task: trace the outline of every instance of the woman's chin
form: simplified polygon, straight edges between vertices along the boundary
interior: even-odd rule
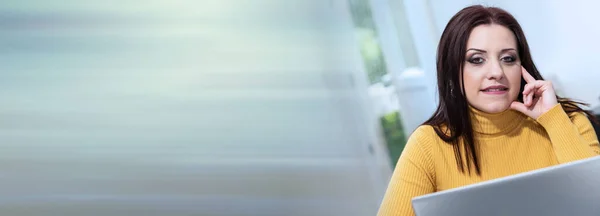
[[[482,111],[486,113],[494,114],[503,112],[509,109],[510,108],[510,104],[487,104],[482,106],[476,107],[477,108],[481,111]]]

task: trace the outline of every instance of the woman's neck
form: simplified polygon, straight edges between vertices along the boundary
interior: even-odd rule
[[[487,113],[479,110],[469,105],[469,111],[474,132],[477,134],[484,136],[495,136],[505,134],[511,131],[519,126],[527,117],[523,114],[517,111],[510,109],[504,111],[499,113]]]

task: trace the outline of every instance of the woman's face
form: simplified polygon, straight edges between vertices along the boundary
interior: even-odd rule
[[[467,44],[463,69],[463,84],[466,97],[469,104],[478,110],[489,113],[498,113],[507,110],[512,102],[516,100],[520,91],[521,79],[521,63],[518,54],[516,39],[513,33],[507,28],[503,26],[495,24],[489,25],[480,25],[474,28],[470,34]]]

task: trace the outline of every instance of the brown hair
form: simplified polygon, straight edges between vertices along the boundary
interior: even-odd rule
[[[438,106],[432,117],[423,124],[433,126],[436,133],[441,139],[453,146],[458,168],[461,172],[471,173],[472,167],[479,176],[480,174],[480,164],[475,149],[476,145],[473,136],[473,128],[470,118],[467,99],[461,92],[465,92],[461,87],[463,64],[465,60],[466,45],[472,30],[477,26],[485,24],[497,24],[506,27],[512,31],[516,37],[518,53],[523,67],[537,80],[543,80],[532,59],[527,41],[521,27],[515,18],[509,13],[502,9],[494,7],[486,7],[479,5],[475,5],[464,8],[452,17],[443,32],[437,49],[437,80],[439,99]],[[558,101],[567,113],[582,112],[592,119],[593,115],[589,111],[581,109],[579,105],[588,105],[557,96]],[[520,90],[521,93],[526,83],[522,78]],[[518,95],[518,100],[522,102],[522,94]],[[461,142],[464,155],[461,150]]]

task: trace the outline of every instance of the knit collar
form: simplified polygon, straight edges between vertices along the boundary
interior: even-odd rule
[[[527,116],[517,111],[510,109],[508,109],[502,112],[493,114],[484,112],[477,109],[469,105],[469,110],[471,115],[471,119],[474,132],[486,136],[493,136],[506,134],[516,128],[527,119]]]

